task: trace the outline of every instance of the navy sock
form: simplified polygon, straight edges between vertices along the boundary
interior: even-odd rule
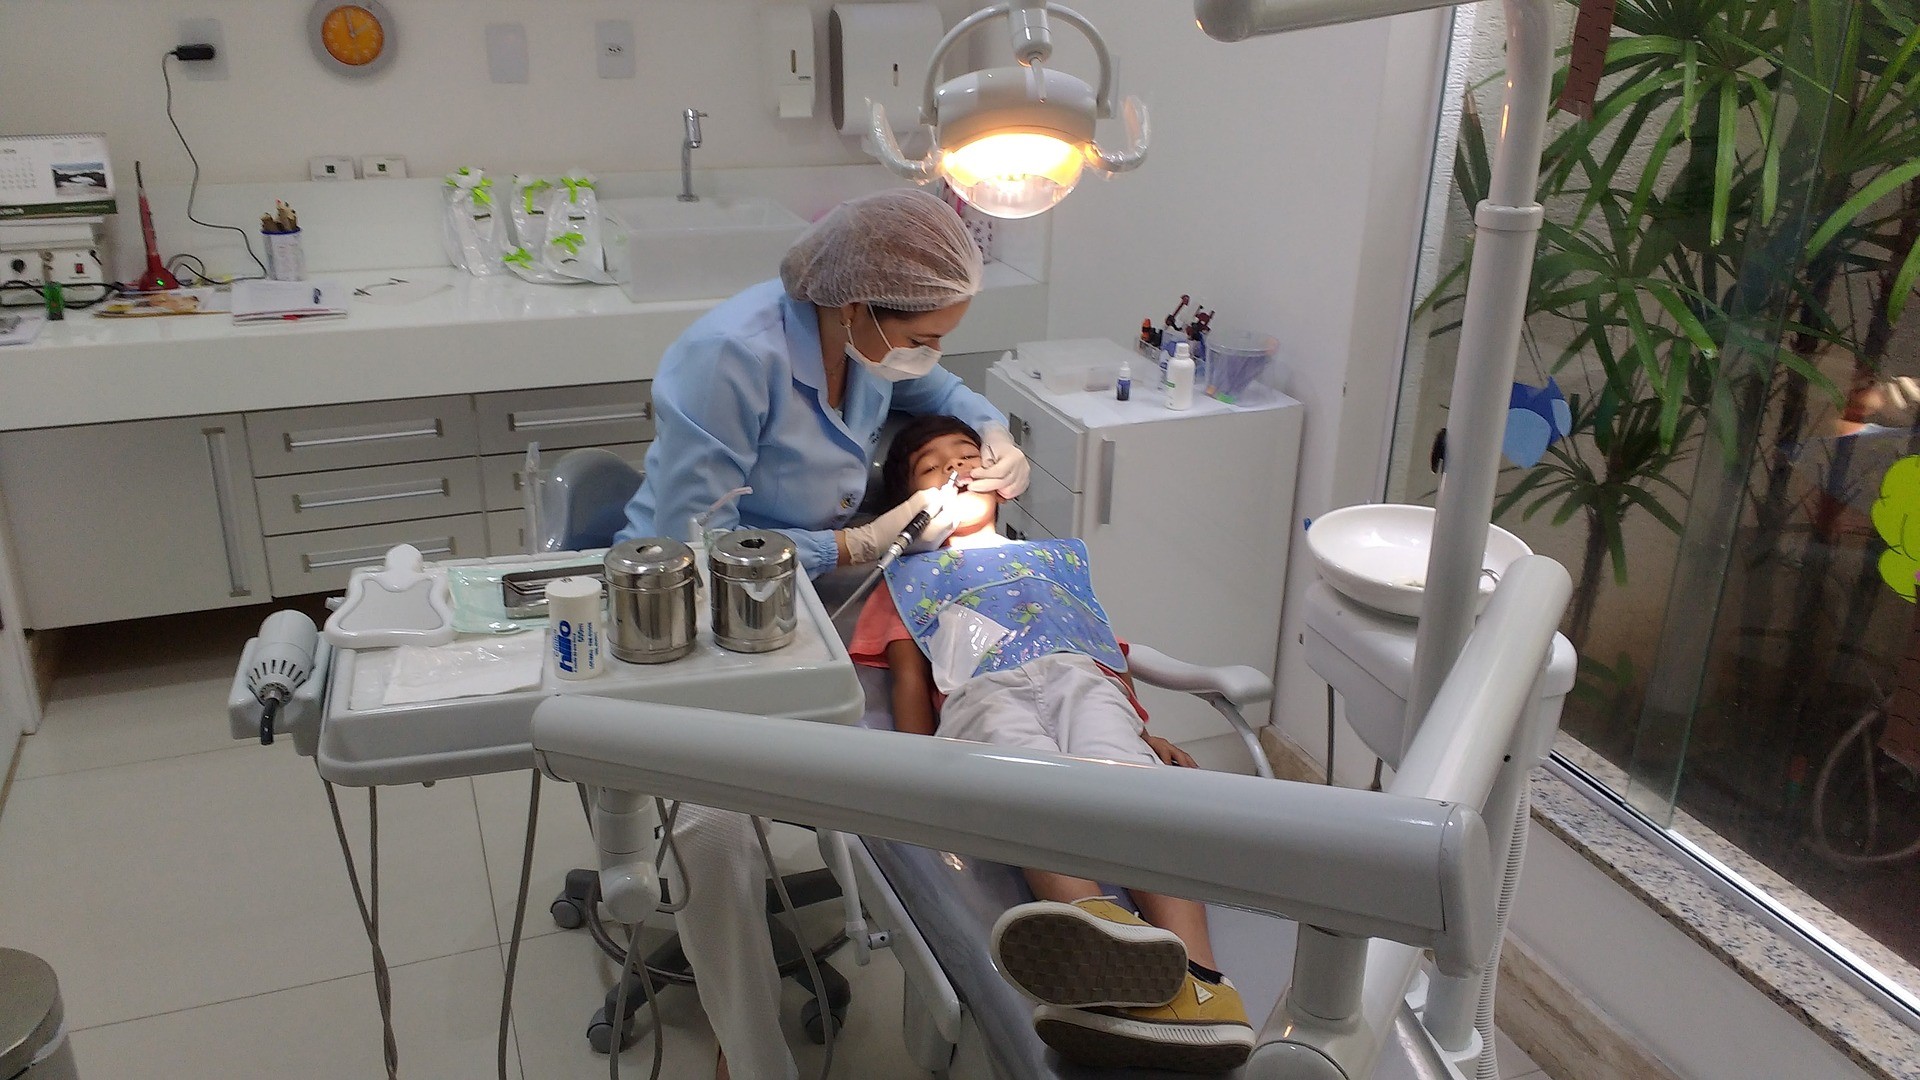
[[[1211,984],[1219,984],[1225,979],[1223,973],[1203,966],[1189,959],[1189,972],[1202,981]]]

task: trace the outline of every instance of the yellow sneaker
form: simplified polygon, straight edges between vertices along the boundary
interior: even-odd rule
[[[1254,1035],[1238,991],[1229,982],[1207,983],[1191,975],[1171,1002],[1157,1007],[1101,1008],[1071,1008],[1042,1004],[1033,1013],[1034,1028],[1041,1039],[1071,1062],[1095,1068],[1148,1068],[1193,1073],[1223,1073],[1244,1064],[1254,1048]]]
[[[1186,948],[1175,933],[1150,925],[1107,898],[1089,898],[1071,904],[1042,901],[1012,907],[997,920],[991,934],[992,956],[1001,973],[1028,997],[1040,1004],[1071,1007],[1164,1005],[1180,993],[1188,977]]]

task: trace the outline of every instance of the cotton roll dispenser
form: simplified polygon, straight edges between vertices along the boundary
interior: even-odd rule
[[[697,628],[696,607],[697,577],[693,550],[682,542],[666,538],[638,538],[620,543],[608,551],[604,563],[612,616],[611,652],[618,660],[639,664],[667,663],[688,655],[694,649]]]
[[[758,653],[781,649],[794,639],[797,627],[797,551],[791,540],[776,532],[748,530],[727,533],[717,539],[709,553],[713,631],[717,645],[735,652]]]

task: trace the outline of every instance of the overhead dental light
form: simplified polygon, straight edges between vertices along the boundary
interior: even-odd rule
[[[1066,198],[1088,168],[1106,176],[1136,168],[1145,158],[1149,136],[1146,107],[1132,96],[1120,103],[1129,145],[1118,153],[1101,150],[1094,141],[1095,120],[1115,117],[1113,64],[1104,41],[1090,22],[1070,8],[1040,0],[1013,0],[989,6],[963,19],[940,41],[929,62],[919,121],[933,128],[933,143],[926,155],[917,160],[904,157],[880,103],[869,106],[874,155],[894,173],[919,184],[942,178],[971,206],[994,217],[1025,218],[1044,212]],[[943,59],[970,31],[998,17],[1009,20],[1015,65],[974,71],[940,84]],[[1079,78],[1045,66],[1052,53],[1050,15],[1080,30],[1092,45],[1099,62],[1098,90]]]

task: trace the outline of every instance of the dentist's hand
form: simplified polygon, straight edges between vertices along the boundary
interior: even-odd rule
[[[945,507],[946,493],[939,489],[929,489],[916,492],[898,506],[865,525],[849,527],[837,533],[844,564],[856,565],[875,562],[921,511],[927,511],[934,518],[923,531],[914,546],[918,549],[922,543],[936,546],[950,535],[954,526],[950,523],[945,524],[943,532],[940,511]]]
[[[986,464],[973,470],[969,490],[978,493],[997,492],[1005,499],[1011,500],[1022,494],[1028,487],[1030,466],[1025,454],[1014,441],[1009,431],[1003,425],[988,425],[983,435],[983,454]]]

